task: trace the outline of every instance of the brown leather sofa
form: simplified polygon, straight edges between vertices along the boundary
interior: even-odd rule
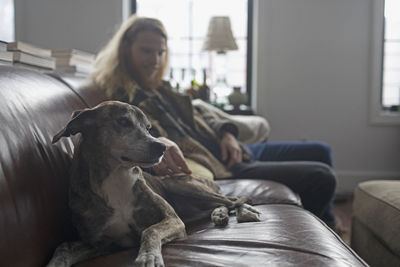
[[[75,240],[77,236],[70,222],[67,200],[68,184],[68,172],[76,138],[65,138],[55,145],[51,143],[53,135],[64,126],[73,111],[97,104],[104,98],[101,93],[89,89],[82,78],[62,77],[6,66],[0,66],[0,119],[1,123],[0,146],[0,266],[17,266],[26,267],[45,266],[57,245],[66,240]],[[366,266],[365,262],[332,231],[316,217],[302,208],[296,195],[285,186],[273,182],[242,179],[244,180],[220,180],[219,184],[225,194],[253,196],[254,202],[262,213],[262,222],[237,224],[233,216],[227,227],[223,228],[214,227],[207,219],[187,226],[188,239],[171,242],[163,247],[163,255],[167,266]],[[126,266],[136,256],[137,248],[128,250],[80,263],[76,266]]]

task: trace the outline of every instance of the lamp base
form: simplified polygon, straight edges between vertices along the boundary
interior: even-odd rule
[[[226,83],[226,79],[222,78],[224,79],[218,79],[213,89],[213,92],[215,96],[214,102],[218,104],[220,104],[225,105],[229,103],[228,98],[228,97],[232,92],[232,88]]]

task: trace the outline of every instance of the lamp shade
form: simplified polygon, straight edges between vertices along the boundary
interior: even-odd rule
[[[234,38],[231,27],[230,18],[225,16],[219,16],[217,17],[212,17],[209,23],[207,35],[203,44],[202,49],[208,51],[217,51],[218,53],[222,53],[229,50],[237,50],[238,47]]]

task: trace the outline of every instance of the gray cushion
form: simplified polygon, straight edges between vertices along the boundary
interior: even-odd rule
[[[379,181],[368,181],[359,184],[355,191],[355,196],[353,205],[354,215],[360,222],[370,229],[371,232],[395,254],[400,255],[400,180],[381,180]]]

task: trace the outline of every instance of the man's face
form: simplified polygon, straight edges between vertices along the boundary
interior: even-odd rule
[[[131,69],[134,73],[135,77],[142,86],[151,87],[157,75],[162,69],[165,63],[166,52],[167,50],[166,39],[159,34],[151,31],[144,31],[138,33],[135,39],[130,48],[130,56],[131,54],[130,63]]]

